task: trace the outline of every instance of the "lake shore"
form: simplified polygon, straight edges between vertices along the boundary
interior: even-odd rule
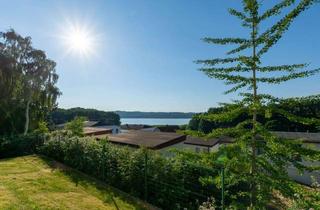
[[[125,124],[135,124],[152,125],[184,125],[189,123],[190,119],[191,118],[121,118],[120,120],[122,125]]]

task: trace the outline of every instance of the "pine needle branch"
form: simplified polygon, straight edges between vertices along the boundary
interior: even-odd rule
[[[240,44],[249,43],[250,41],[246,39],[240,38],[211,38],[205,37],[207,38],[203,38],[203,41],[208,43],[224,45],[227,44]]]
[[[271,77],[269,78],[265,77],[257,78],[257,81],[263,83],[275,84],[279,84],[287,81],[299,78],[303,78],[311,76],[316,74],[320,72],[320,68],[318,69],[312,70],[299,72],[295,73],[292,73],[288,75],[277,77]]]
[[[272,66],[258,67],[257,70],[261,72],[266,72],[283,71],[292,72],[298,69],[306,68],[309,65],[307,64],[295,64],[291,65],[286,65],[276,66]]]

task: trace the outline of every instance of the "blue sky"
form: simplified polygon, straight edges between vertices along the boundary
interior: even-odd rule
[[[216,47],[203,43],[200,39],[206,36],[216,37],[235,36],[244,36],[248,33],[240,27],[238,20],[228,15],[227,8],[240,6],[240,1],[226,0],[92,0],[83,1],[65,0],[0,0],[2,10],[0,14],[0,30],[6,30],[12,28],[24,36],[31,36],[35,47],[46,51],[49,58],[57,61],[57,71],[60,77],[58,85],[63,94],[59,99],[59,106],[64,108],[77,107],[95,108],[103,110],[176,111],[204,111],[220,102],[227,102],[236,95],[224,95],[223,93],[227,88],[222,82],[210,79],[197,70],[200,66],[196,65],[193,61],[206,58],[223,57],[225,52],[224,47]],[[319,25],[320,15],[320,5],[316,5],[298,18],[289,31],[279,43],[265,58],[265,63],[272,64],[282,64],[306,62],[311,63],[310,68],[320,67],[320,29]],[[75,53],[66,55],[66,48],[59,37],[68,26],[68,21],[80,24],[89,28],[94,36],[98,36],[93,55],[84,58]],[[265,91],[281,97],[302,96],[320,93],[320,75],[312,78],[296,80],[279,86],[270,87]],[[268,4],[278,2],[274,0],[268,0]]]

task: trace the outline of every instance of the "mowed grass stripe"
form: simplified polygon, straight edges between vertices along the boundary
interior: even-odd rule
[[[148,205],[125,194],[113,188],[107,186],[83,174],[59,164],[56,168],[57,163],[35,155],[0,160],[0,209],[76,209],[122,209],[120,210],[133,209],[137,210],[144,209],[152,209]],[[62,166],[65,170],[60,170]]]

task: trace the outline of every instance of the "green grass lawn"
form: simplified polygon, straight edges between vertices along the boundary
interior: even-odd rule
[[[26,156],[9,159],[4,159],[0,160],[0,209],[48,209],[91,209],[95,210],[102,209],[118,209],[122,210],[131,209],[152,209],[145,204],[113,188],[107,186],[83,174],[68,168],[58,163],[35,155],[30,156]]]

